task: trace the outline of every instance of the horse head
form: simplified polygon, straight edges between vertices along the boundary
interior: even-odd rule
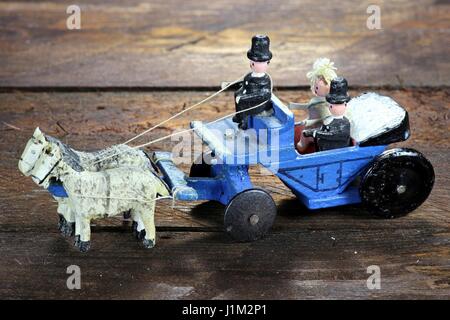
[[[20,171],[26,176],[31,176],[37,184],[46,187],[48,183],[48,178],[62,157],[60,147],[56,143],[49,141],[39,128],[36,128],[31,139],[28,142],[23,152],[18,165]]]

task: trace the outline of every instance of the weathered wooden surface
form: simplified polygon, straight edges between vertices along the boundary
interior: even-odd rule
[[[140,0],[114,1],[77,1],[81,8],[81,30],[70,31],[66,29],[67,2],[51,1],[9,1],[0,3],[0,86],[35,86],[130,87],[137,86],[148,87],[184,87],[218,86],[222,80],[235,80],[249,69],[246,55],[253,33],[267,33],[271,36],[274,56],[270,69],[276,86],[296,86],[308,84],[305,75],[314,60],[321,56],[331,57],[352,85],[437,86],[450,85],[450,19],[450,4],[446,1],[435,0],[357,1],[275,1],[269,0],[245,2],[239,0],[213,1],[159,0],[144,2]],[[367,8],[372,3],[381,7],[381,30],[369,30],[366,26]]]
[[[251,170],[254,183],[266,188],[276,200],[279,213],[272,231],[265,239],[252,243],[233,243],[222,231],[223,207],[210,202],[196,203],[178,202],[173,209],[167,201],[158,204],[156,218],[158,229],[157,247],[146,251],[133,238],[129,226],[123,226],[119,219],[99,220],[93,228],[92,249],[88,254],[80,254],[73,246],[71,241],[60,236],[56,229],[56,206],[47,192],[37,187],[30,178],[22,177],[17,168],[18,157],[35,126],[40,126],[45,133],[61,138],[75,148],[93,149],[124,141],[133,134],[155,124],[181,108],[206,96],[207,92],[101,93],[0,93],[0,298],[76,298],[197,299],[250,298],[254,299],[363,298],[448,298],[450,294],[450,231],[449,190],[450,183],[449,90],[383,91],[407,107],[411,118],[412,138],[404,144],[417,148],[430,159],[436,169],[436,184],[428,201],[412,214],[397,220],[374,219],[357,206],[308,212],[295,199],[288,189],[274,177],[265,175],[257,169]],[[228,93],[206,106],[154,131],[144,141],[170,133],[172,128],[183,128],[192,119],[214,119],[233,110],[232,95]],[[66,268],[70,265],[81,266],[82,290],[71,291],[66,288]],[[377,264],[381,269],[381,290],[368,290],[366,286],[366,268]],[[308,92],[281,91],[277,93],[284,100],[305,100],[310,96]],[[171,142],[156,144],[153,149],[170,150]]]

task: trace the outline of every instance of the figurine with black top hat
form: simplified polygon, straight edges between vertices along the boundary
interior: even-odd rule
[[[344,116],[348,102],[352,98],[347,94],[348,84],[345,78],[341,77],[337,77],[331,81],[330,88],[330,93],[326,95],[326,100],[329,104],[329,109],[331,116],[327,117],[319,130],[306,130],[302,132],[305,137],[312,137],[316,138],[318,151],[323,151],[350,146],[350,121]]]
[[[238,123],[239,128],[245,130],[248,126],[248,117],[251,115],[270,115],[273,111],[271,100],[272,88],[271,78],[266,72],[273,54],[269,51],[270,41],[269,37],[265,35],[257,35],[252,38],[251,49],[247,52],[247,56],[250,61],[251,72],[245,76],[243,80],[240,84],[240,88],[235,93],[235,100],[236,112],[242,111],[233,117],[233,121]],[[249,109],[248,111],[243,111]]]

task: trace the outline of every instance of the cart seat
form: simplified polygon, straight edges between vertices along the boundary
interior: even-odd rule
[[[229,117],[216,122],[206,123],[199,121],[191,121],[191,127],[194,131],[211,150],[217,158],[222,160],[224,164],[240,164],[251,165],[261,163],[267,161],[268,155],[278,151],[290,154],[284,156],[296,157],[295,152],[293,152],[291,142],[294,138],[294,133],[292,129],[294,124],[293,115],[291,111],[274,95],[272,95],[273,113],[260,115],[250,116],[248,130],[240,130],[235,122]]]
[[[352,99],[348,104],[346,116],[351,122],[351,136],[360,146],[389,144],[394,142],[405,141],[409,136],[409,125],[407,112],[396,102],[392,98],[378,94],[373,92],[369,92]]]
[[[262,128],[267,129],[277,129],[283,126],[283,124],[278,118],[273,115],[275,114],[267,114],[269,115],[255,116],[251,118],[254,124],[250,126],[253,128],[258,129]]]

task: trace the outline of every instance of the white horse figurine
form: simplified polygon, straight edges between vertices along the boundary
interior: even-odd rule
[[[58,212],[66,222],[66,226],[75,223],[75,245],[83,252],[88,250],[90,246],[90,219],[116,215],[130,210],[133,221],[133,227],[145,246],[149,248],[155,245],[154,209],[157,196],[169,196],[169,191],[163,182],[153,173],[149,159],[143,152],[124,145],[115,146],[103,152],[90,153],[75,151],[54,138],[45,135],[37,128],[27,145],[19,162],[19,169],[25,176],[31,176],[36,183],[47,189],[51,182],[61,182],[68,195],[67,199],[56,197],[58,201]],[[115,156],[103,161],[98,161],[100,156],[105,157],[113,151]],[[67,232],[67,227],[62,230],[60,221],[60,230],[68,236],[71,232]]]

